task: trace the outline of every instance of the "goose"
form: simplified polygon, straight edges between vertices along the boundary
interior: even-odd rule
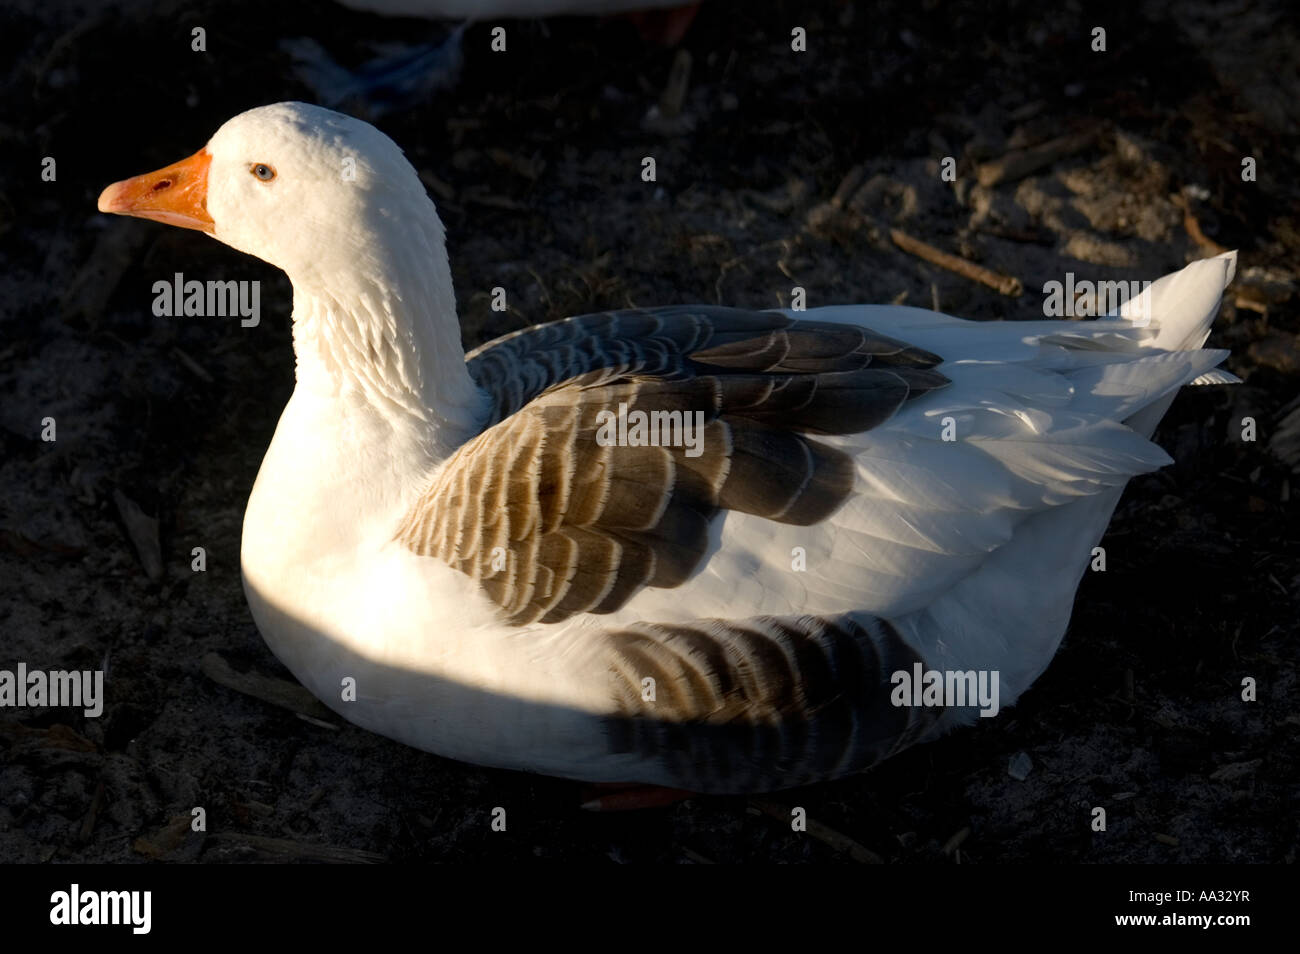
[[[461,761],[582,780],[712,793],[764,792],[841,778],[1014,702],[1048,666],[1067,628],[1076,589],[1128,480],[1172,462],[1149,438],[1182,385],[1236,381],[1218,366],[1228,352],[1202,348],[1235,265],[1235,252],[1196,262],[1160,279],[1102,320],[971,321],[909,306],[840,305],[798,311],[674,305],[594,313],[516,331],[464,352],[442,224],[415,171],[392,140],[367,123],[306,103],[277,103],[235,115],[189,159],[106,187],[97,208],[195,230],[280,268],[292,279],[296,382],[252,487],[243,524],[240,573],[252,617],[270,649],[311,692],[350,722],[411,746]],[[967,673],[990,678],[996,705],[960,691]],[[903,687],[916,674],[927,684],[925,698]]]

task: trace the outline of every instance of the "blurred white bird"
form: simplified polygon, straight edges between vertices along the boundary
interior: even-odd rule
[[[308,37],[292,37],[281,40],[279,46],[294,59],[296,73],[321,102],[333,107],[343,106],[364,112],[374,118],[427,103],[436,92],[454,87],[459,80],[464,60],[462,45],[465,26],[461,24],[438,43],[426,43],[389,49],[352,71],[342,66],[315,39]]]

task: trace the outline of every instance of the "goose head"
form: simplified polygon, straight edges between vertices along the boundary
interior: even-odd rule
[[[441,225],[416,173],[392,139],[367,123],[327,109],[301,103],[287,102],[251,109],[225,122],[201,151],[166,168],[109,185],[99,197],[98,210],[139,217],[208,233],[221,242],[283,269],[292,278],[310,280],[342,270],[364,269],[402,244],[424,246],[434,237],[441,244]]]
[[[294,337],[298,383],[324,393],[361,393],[375,408],[397,410],[421,422],[437,418],[451,423],[450,434],[472,429],[487,401],[466,372],[442,223],[417,174],[393,140],[363,121],[312,105],[288,102],[254,108],[227,121],[198,153],[164,168],[107,186],[98,200],[100,211],[139,217],[200,231],[286,271],[294,287]]]

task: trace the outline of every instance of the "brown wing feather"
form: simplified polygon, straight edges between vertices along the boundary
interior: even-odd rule
[[[826,519],[852,492],[854,468],[848,456],[808,435],[856,433],[878,425],[910,398],[948,382],[931,368],[940,358],[865,329],[790,319],[784,315],[715,308],[676,308],[590,315],[512,335],[470,356],[472,374],[497,388],[499,421],[460,448],[442,467],[401,525],[396,537],[416,553],[437,557],[478,581],[511,623],[557,622],[583,612],[613,613],[644,586],[677,587],[694,572],[707,549],[709,521],[722,508],[805,526]],[[620,406],[678,424],[697,415],[703,425],[698,446],[609,446],[605,429]]]
[[[941,708],[892,705],[893,674],[926,663],[887,620],[864,614],[852,616],[755,617],[735,620],[706,619],[677,624],[643,623],[602,632],[601,644],[610,678],[613,713],[605,721],[611,753],[656,763],[672,784],[701,792],[741,792],[788,788],[859,772],[927,736],[943,713]],[[645,692],[650,678],[655,691]]]

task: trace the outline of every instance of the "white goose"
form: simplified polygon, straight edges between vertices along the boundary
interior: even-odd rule
[[[284,102],[236,115],[192,158],[106,188],[98,208],[195,229],[284,269],[293,282],[297,383],[262,464],[244,519],[241,572],[254,620],[272,650],[313,693],[353,723],[428,751],[472,762],[589,780],[632,782],[711,792],[771,790],[847,775],[975,717],[975,707],[895,706],[895,672],[989,670],[998,673],[1001,706],[1011,703],[1048,665],[1066,628],[1075,591],[1127,480],[1170,462],[1148,438],[1182,384],[1235,379],[1212,369],[1227,353],[1201,349],[1236,261],[1232,254],[1198,262],[1157,282],[1124,311],[1151,321],[976,323],[909,307],[838,306],[797,313],[680,306],[589,315],[527,329],[463,353],[441,223],[415,172],[392,141],[369,125],[318,107]],[[620,403],[635,411],[702,411],[700,447],[608,446],[599,429]]]

